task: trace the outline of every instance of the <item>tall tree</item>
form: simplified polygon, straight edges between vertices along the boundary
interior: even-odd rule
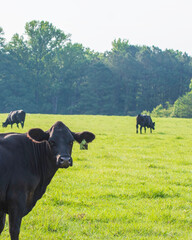
[[[2,27],[0,27],[0,50],[1,52],[4,47],[5,40],[4,36],[4,32]]]
[[[64,48],[56,51],[56,55],[54,64],[50,64],[51,73],[51,79],[55,79],[52,81],[51,88],[54,93],[54,97],[53,112],[73,114],[77,111],[77,106],[79,101],[80,91],[80,87],[86,72],[88,61],[88,51],[80,44],[73,44],[69,41]]]
[[[27,23],[25,27],[26,33],[28,38],[26,43],[28,48],[30,51],[30,58],[29,60],[32,66],[31,71],[32,71],[35,91],[35,98],[36,104],[38,108],[44,103],[44,98],[49,89],[50,85],[46,83],[51,83],[51,85],[56,85],[58,80],[52,73],[53,65],[57,68],[56,63],[57,63],[56,59],[58,51],[64,48],[66,43],[69,39],[70,35],[66,35],[63,31],[55,28],[51,23],[42,21],[32,21]],[[49,111],[51,110],[51,106],[44,110]]]
[[[108,57],[109,65],[111,69],[116,77],[119,84],[118,92],[119,98],[119,107],[121,114],[125,115],[131,113],[135,111],[136,105],[136,98],[138,83],[138,77],[139,77],[137,69],[140,67],[137,61],[136,60],[135,56],[138,50],[138,47],[136,46],[129,45],[129,42],[125,40],[118,39],[116,42],[116,40],[112,43],[113,47],[111,52]]]

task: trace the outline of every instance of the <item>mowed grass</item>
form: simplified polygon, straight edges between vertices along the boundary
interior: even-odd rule
[[[86,130],[91,131],[96,134],[96,139],[90,144],[88,150],[81,151],[78,143],[74,144],[72,156],[73,155],[74,167],[66,169],[59,169],[49,185],[45,194],[37,203],[33,210],[23,219],[21,228],[20,239],[55,240],[61,239],[84,240],[89,239],[93,240],[100,239],[106,240],[115,239],[132,239],[136,240],[145,239],[149,240],[164,239],[182,239],[187,240],[192,239],[192,119],[153,119],[156,123],[156,129],[151,135],[148,128],[146,134],[136,134],[135,127],[135,117],[97,116],[75,116],[27,114],[25,128],[18,130],[15,124],[12,130],[9,125],[6,129],[0,128],[1,133],[10,131],[25,132],[31,128],[37,127],[47,130],[58,120],[63,121],[71,130],[76,132]],[[8,220],[0,239],[9,239]],[[4,121],[7,115],[1,113],[0,120]]]

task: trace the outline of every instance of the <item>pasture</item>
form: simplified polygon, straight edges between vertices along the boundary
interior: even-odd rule
[[[143,240],[182,239],[188,240],[192,239],[192,119],[169,119],[161,118],[153,119],[156,123],[156,129],[151,135],[148,128],[146,134],[136,134],[135,117],[101,116],[78,116],[27,114],[24,129],[19,129],[13,124],[13,129],[0,127],[0,132],[25,132],[31,128],[37,127],[47,130],[58,120],[63,121],[72,131],[79,132],[85,130],[91,131],[96,135],[96,139],[89,145],[88,150],[80,150],[79,143],[74,143],[72,156],[74,167],[66,169],[60,169],[53,178],[44,195],[29,214],[23,218],[20,235],[21,240],[65,240],[95,240],[100,239],[104,240],[119,239]],[[8,223],[8,216],[5,228],[0,238],[9,240]],[[6,119],[7,114],[0,114],[0,122]]]

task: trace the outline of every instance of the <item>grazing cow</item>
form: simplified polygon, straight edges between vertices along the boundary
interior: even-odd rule
[[[152,122],[152,120],[150,116],[144,115],[139,114],[136,119],[136,133],[138,133],[138,125],[140,125],[140,134],[142,134],[142,127],[144,127],[145,131],[146,134],[146,127],[149,128],[150,128],[150,132],[152,133],[152,129],[155,130],[155,122]]]
[[[12,133],[0,138],[0,216],[0,234],[3,230],[5,223],[6,214],[9,214],[9,229],[11,240],[18,240],[22,218],[29,213],[45,192],[48,185],[56,172],[60,168],[67,168],[73,165],[72,157],[71,156],[73,143],[75,140],[80,143],[82,138],[89,142],[93,141],[95,137],[94,133],[89,132],[75,133],[69,130],[62,122],[57,121],[47,132],[37,128],[31,129],[26,134],[16,134]]]
[[[12,125],[15,123],[16,123],[18,128],[19,128],[19,122],[21,125],[23,129],[24,125],[25,117],[26,113],[22,110],[17,110],[15,111],[11,111],[8,116],[6,120],[2,125],[3,127],[7,127],[7,125],[11,125],[11,127],[12,129]]]

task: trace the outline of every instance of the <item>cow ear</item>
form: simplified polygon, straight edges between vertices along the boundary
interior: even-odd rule
[[[45,133],[42,129],[36,128],[32,128],[34,129],[30,129],[27,134],[28,138],[33,139],[31,140],[39,142],[43,141],[48,140],[49,136],[49,135],[46,131]]]
[[[87,143],[91,142],[95,139],[95,135],[93,133],[86,131],[83,132],[75,133],[72,132],[72,134],[75,140],[79,143],[80,143],[84,140],[86,140]]]

